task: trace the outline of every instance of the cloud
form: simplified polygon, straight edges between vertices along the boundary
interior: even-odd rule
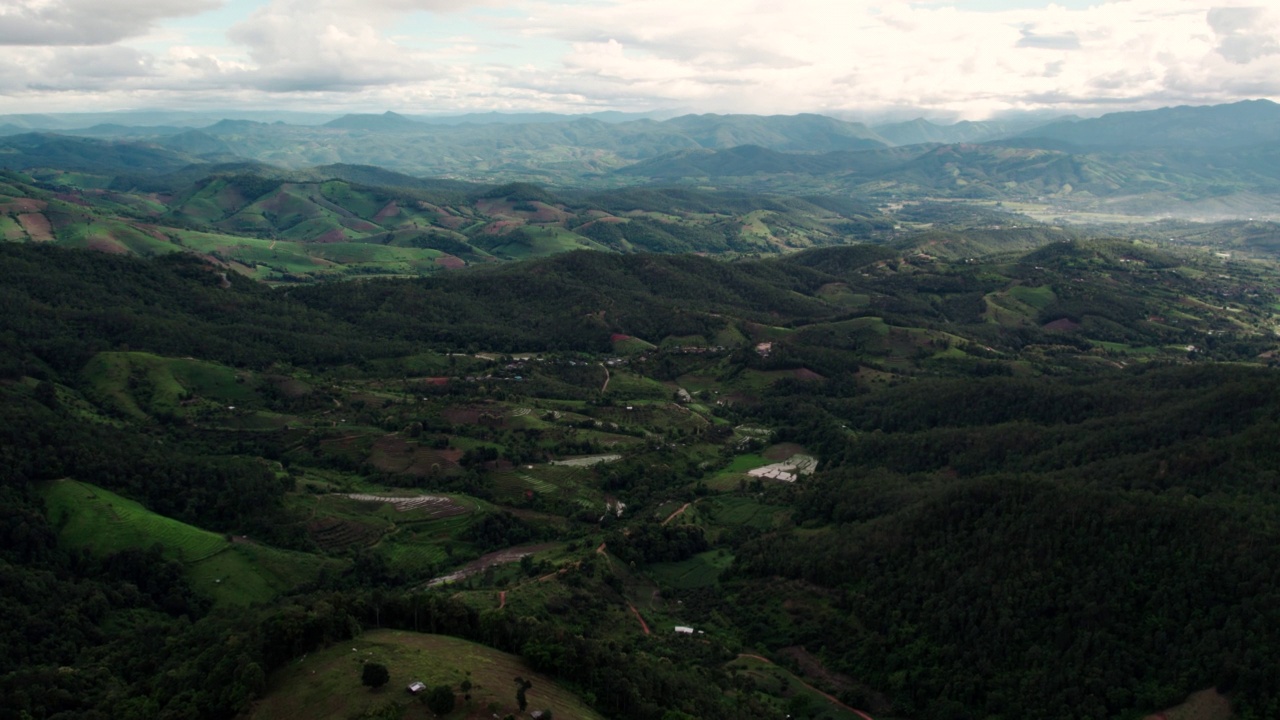
[[[318,3],[306,0],[276,0],[233,27],[227,33],[230,40],[244,47],[255,66],[229,75],[237,83],[274,92],[311,91],[348,91],[365,87],[422,81],[437,75],[440,70],[423,54],[406,48],[386,37],[388,16],[378,12],[399,6],[432,4],[405,0],[385,0],[365,6],[368,13],[344,12],[344,2]]]
[[[931,3],[797,0],[787,4],[716,1],[650,0],[643,2],[612,2],[571,8],[550,1],[539,4],[522,31],[574,43],[558,73],[540,79],[548,89],[578,86],[587,96],[613,89],[642,103],[668,106],[695,100],[710,108],[783,111],[870,112],[922,106],[944,116],[979,118],[1004,111],[1045,109],[1048,98],[1075,111],[1106,108],[1118,101],[1144,107],[1170,102],[1214,102],[1234,99],[1227,88],[1269,88],[1280,67],[1271,62],[1280,20],[1226,0],[1208,15],[1202,0],[1127,0],[1074,9],[1053,5],[996,12],[964,11],[960,6]],[[635,95],[640,88],[653,92],[648,98]]]
[[[1218,7],[1208,10],[1207,21],[1219,40],[1217,51],[1224,58],[1233,63],[1246,64],[1262,58],[1280,53],[1280,13],[1262,7]]]
[[[911,112],[941,119],[981,118],[1016,110],[1091,112],[1280,95],[1280,13],[1251,0],[1101,0],[1083,9],[1058,5],[990,12],[964,10],[964,3],[903,0],[701,0],[262,0],[225,31],[225,43],[214,47],[207,32],[188,40],[183,27],[163,20],[215,6],[216,0],[0,0],[0,91],[0,101],[26,108],[35,100],[62,102],[81,91],[122,104],[224,103],[404,111],[494,109],[593,110],[685,107],[710,112],[874,114]],[[91,56],[82,45],[112,52]]]
[[[1061,35],[1041,35],[1025,28],[1022,32],[1022,37],[1015,45],[1020,48],[1036,48],[1060,50],[1077,50],[1081,48],[1080,38],[1072,31]]]
[[[221,0],[45,0],[6,0],[0,7],[0,45],[42,46],[55,45],[104,45],[146,34],[157,22],[167,18],[193,15],[221,6]]]

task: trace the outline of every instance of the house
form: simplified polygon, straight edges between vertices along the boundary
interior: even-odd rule
[[[693,634],[695,630],[691,627],[683,626],[675,626],[674,631],[679,634]]]
[[[421,681],[415,680],[408,685],[406,689],[411,694],[416,694],[426,689],[426,685]]]

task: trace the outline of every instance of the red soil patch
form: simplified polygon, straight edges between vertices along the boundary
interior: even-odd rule
[[[639,612],[633,604],[628,603],[628,607],[638,620],[645,635],[650,635],[651,633],[647,624]]]
[[[824,380],[825,377],[807,368],[799,368],[794,371],[794,377],[799,380],[810,381]]]
[[[451,255],[444,255],[435,259],[434,263],[448,269],[459,269],[465,267],[466,263],[461,259]]]
[[[523,221],[509,220],[503,220],[490,223],[483,228],[480,233],[491,235],[501,235],[509,233],[511,231],[524,225]]]
[[[562,222],[568,218],[569,214],[557,208],[540,203],[534,203],[537,210],[533,212],[524,211],[522,214],[529,218],[532,222],[545,223]]]
[[[610,336],[610,342],[618,342],[627,340],[631,339],[631,336],[619,333],[615,333]]]
[[[28,198],[18,198],[6,203],[0,204],[0,212],[11,213],[31,213],[43,211],[47,206],[46,201]]]
[[[88,249],[94,250],[111,254],[128,254],[129,250],[118,241],[113,238],[98,236],[89,239],[87,243]]]
[[[690,503],[686,503],[670,514],[667,518],[663,520],[662,525],[666,525],[683,513],[690,507]]]
[[[344,242],[348,239],[344,232],[340,229],[333,229],[311,240],[316,243],[333,243]]]
[[[1042,326],[1043,329],[1057,331],[1073,331],[1077,330],[1082,326],[1078,323],[1073,321],[1068,318],[1062,318],[1046,324]]]
[[[390,202],[373,217],[374,221],[379,223],[388,218],[393,217],[399,214],[400,210],[395,200]]]
[[[49,220],[45,215],[37,213],[18,214],[17,219],[32,241],[45,242],[55,240],[52,231],[52,227]]]
[[[319,547],[327,551],[338,550],[349,547],[367,547],[377,542],[382,534],[380,530],[363,524],[338,518],[328,517],[309,522],[307,526],[308,533]]]
[[[796,443],[780,443],[767,448],[762,454],[764,458],[774,461],[780,461],[785,460],[797,454],[804,453],[806,448]]]
[[[450,462],[437,451],[413,444],[396,435],[389,435],[377,439],[371,448],[370,463],[376,468],[384,472],[416,476],[423,476],[455,467],[456,463]]]
[[[449,229],[456,230],[466,224],[466,219],[456,215],[441,212],[436,219],[437,224]]]
[[[440,386],[446,385],[449,382],[450,378],[446,377],[425,377],[423,378],[417,378],[416,381],[422,384]]]
[[[55,198],[62,201],[83,206],[88,206],[91,204],[78,195],[65,193],[60,193],[55,195]]]

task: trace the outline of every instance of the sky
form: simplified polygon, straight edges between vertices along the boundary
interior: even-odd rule
[[[207,111],[219,109],[430,114],[495,111],[595,112],[605,110],[785,114],[815,112],[853,118],[908,117],[982,120],[1022,112],[1092,115],[1113,111],[1265,98],[1280,100],[1280,2],[1266,0],[637,0],[0,0],[0,113],[67,112],[154,108]]]

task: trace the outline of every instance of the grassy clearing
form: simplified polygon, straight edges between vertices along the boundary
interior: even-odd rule
[[[1034,308],[1039,311],[1043,310],[1056,300],[1056,296],[1048,286],[1034,287],[1023,286],[1019,285],[1009,289],[1008,294],[1019,301]]]
[[[130,548],[146,548],[158,542],[165,546],[165,557],[190,562],[209,557],[230,547],[231,543],[222,536],[154,513],[136,502],[92,485],[72,480],[60,480],[42,485],[41,492],[48,506],[48,513],[54,525],[60,527],[59,540],[72,545],[92,548],[95,553],[106,554]]]
[[[822,720],[862,720],[860,716],[836,704],[819,692],[809,686],[791,672],[779,666],[750,656],[742,655],[727,665],[728,670],[735,676],[744,676],[753,680],[756,686],[773,697],[790,699],[800,697],[811,713],[805,716]],[[779,701],[779,711],[784,712],[787,708]]]
[[[769,464],[770,461],[759,454],[745,454],[736,456],[729,465],[722,469],[719,473],[726,474],[736,474],[745,473],[753,469]]]
[[[551,709],[555,717],[594,720],[602,718],[574,694],[556,684],[553,680],[528,668],[519,657],[453,637],[375,629],[355,639],[302,658],[271,678],[266,696],[256,704],[249,718],[308,718],[312,720],[342,720],[393,702],[405,703],[410,709],[403,717],[423,717],[422,707],[404,691],[410,681],[421,680],[429,687],[448,683],[459,693],[457,709],[446,718],[482,717],[520,715],[515,699],[514,677],[528,678],[533,684],[528,693],[529,711]],[[391,681],[383,687],[372,691],[360,684],[362,664],[369,661],[384,663],[390,671]],[[471,681],[471,701],[463,701],[458,686],[465,680]]]
[[[58,541],[103,555],[131,548],[148,548],[157,543],[164,545],[164,556],[184,563],[193,589],[212,598],[218,605],[243,605],[267,601],[279,594],[314,578],[323,566],[338,564],[303,553],[290,552],[245,542],[232,543],[225,537],[152,512],[134,501],[93,485],[72,480],[63,480],[44,484],[41,488],[52,522],[60,528]]]
[[[717,584],[720,574],[732,564],[734,556],[723,549],[704,552],[683,561],[671,563],[660,563],[649,566],[649,573],[661,587],[685,590],[712,586]]]
[[[701,511],[719,525],[736,526],[744,525],[766,530],[774,528],[789,515],[789,510],[781,507],[762,504],[748,497],[740,496],[725,496],[707,500],[699,505]]]
[[[140,419],[156,414],[181,414],[200,407],[250,404],[256,399],[255,384],[245,382],[233,369],[213,363],[190,359],[168,358],[141,352],[105,352],[95,355],[81,372],[93,394],[102,399],[106,405],[123,414]]]

